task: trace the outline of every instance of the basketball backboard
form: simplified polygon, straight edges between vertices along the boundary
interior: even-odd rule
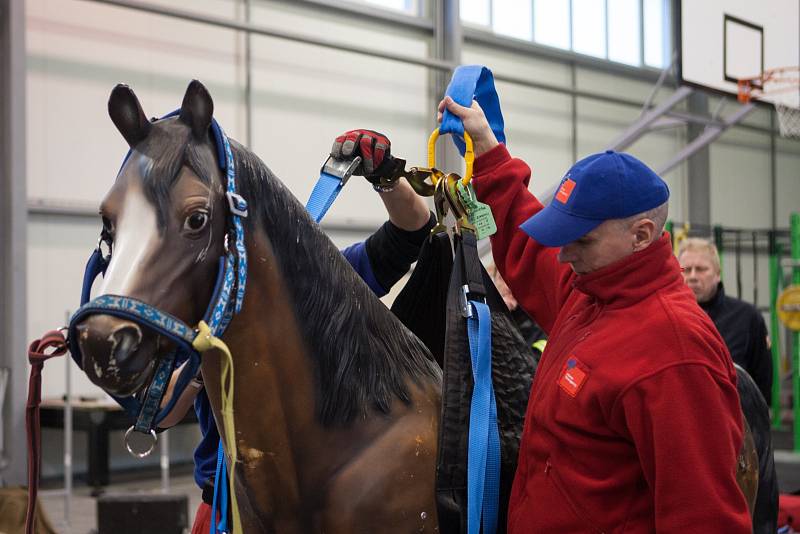
[[[680,56],[679,63],[679,77],[683,83],[737,96],[737,83],[739,79],[760,76],[765,70],[783,67],[797,67],[800,63],[800,1],[792,0],[680,0],[678,18]],[[792,90],[771,92],[768,85],[760,100],[774,104],[779,103],[793,107],[800,107],[800,88],[796,85]]]

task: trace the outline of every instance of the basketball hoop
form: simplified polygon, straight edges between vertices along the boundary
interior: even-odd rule
[[[800,91],[800,67],[784,67],[766,70],[760,76],[738,79],[738,100],[742,103],[748,103],[754,99],[761,99],[767,95],[773,95],[795,91]],[[781,135],[788,138],[800,138],[800,108],[786,104],[777,99],[773,102],[779,121],[779,126]]]

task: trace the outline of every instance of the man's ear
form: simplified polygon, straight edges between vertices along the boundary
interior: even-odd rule
[[[635,222],[632,228],[633,236],[633,251],[638,252],[645,249],[654,241],[658,238],[655,221],[645,218]]]

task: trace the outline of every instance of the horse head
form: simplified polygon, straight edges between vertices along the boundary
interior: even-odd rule
[[[218,157],[211,134],[213,103],[206,87],[194,80],[187,89],[179,112],[160,120],[148,120],[134,92],[127,85],[117,85],[112,92],[108,104],[109,116],[130,147],[130,152],[100,207],[104,237],[111,251],[111,256],[98,293],[134,298],[192,325],[198,322],[211,298],[220,255],[224,249],[227,210]],[[90,380],[109,393],[126,396],[141,390],[153,374],[157,360],[172,349],[172,342],[135,322],[107,314],[94,314],[76,325],[83,368]]]

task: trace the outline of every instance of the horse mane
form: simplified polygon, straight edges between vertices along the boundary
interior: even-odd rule
[[[299,326],[315,365],[319,417],[324,424],[345,424],[366,414],[370,407],[389,414],[393,396],[408,404],[411,398],[405,381],[410,378],[418,383],[424,377],[439,379],[441,373],[426,346],[403,325],[366,285],[331,241],[312,220],[304,207],[257,156],[235,141],[231,141],[239,185],[252,210],[269,238],[292,300]]]
[[[318,418],[325,425],[343,425],[365,415],[372,409],[389,414],[393,398],[409,403],[408,378],[417,383],[432,379],[440,380],[441,372],[425,345],[404,326],[364,283],[330,240],[312,220],[304,207],[258,157],[239,143],[231,139],[239,192],[248,202],[250,216],[244,221],[248,230],[253,231],[259,224],[269,239],[292,301],[299,330],[306,343],[314,367]],[[146,194],[156,206],[160,222],[168,206],[170,189],[182,165],[187,165],[205,182],[210,184],[213,176],[208,165],[216,165],[211,142],[198,143],[192,140],[187,127],[175,118],[156,122],[151,133],[138,149],[148,155],[153,163],[142,175]]]

